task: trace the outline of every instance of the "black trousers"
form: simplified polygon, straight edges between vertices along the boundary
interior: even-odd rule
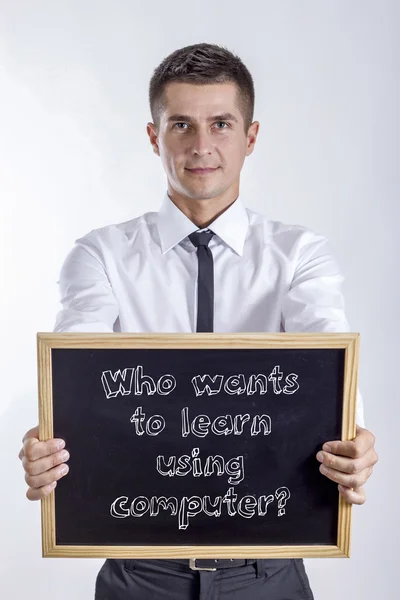
[[[180,561],[160,559],[107,559],[97,575],[95,590],[95,600],[265,600],[314,600],[302,559],[260,559],[254,564],[239,567],[219,569],[215,571],[194,571]]]

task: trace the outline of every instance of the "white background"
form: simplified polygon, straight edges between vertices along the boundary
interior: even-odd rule
[[[366,426],[374,432],[380,461],[366,487],[367,503],[353,509],[352,559],[309,559],[305,561],[316,600],[398,598],[398,497],[398,361],[399,245],[396,235],[399,191],[399,145],[400,3],[395,0],[246,1],[160,2],[144,3],[125,0],[77,1],[2,0],[0,7],[0,184],[1,330],[2,334],[0,420],[0,595],[5,598],[84,600],[93,597],[94,581],[102,559],[41,559],[40,503],[29,502],[18,454],[24,432],[37,424],[36,331],[52,331],[59,305],[57,281],[61,264],[76,238],[97,227],[122,221],[159,207],[167,184],[160,160],[152,151],[145,128],[149,120],[148,85],[153,69],[174,49],[203,41],[225,45],[242,58],[254,77],[256,93],[255,119],[261,123],[255,151],[245,162],[240,187],[247,206],[274,219],[305,225],[328,236],[346,278],[344,289],[350,325],[361,334],[360,387],[364,397]]]

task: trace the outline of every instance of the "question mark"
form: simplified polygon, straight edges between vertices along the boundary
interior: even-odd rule
[[[278,501],[278,516],[283,516],[285,513],[285,507],[287,500],[291,497],[290,492],[288,488],[286,487],[281,487],[276,490],[275,495]]]

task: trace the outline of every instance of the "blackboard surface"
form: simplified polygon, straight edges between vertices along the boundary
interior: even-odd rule
[[[327,440],[341,439],[344,368],[344,348],[286,349],[219,349],[51,348],[54,437],[62,437],[70,454],[68,475],[59,481],[55,493],[56,545],[130,545],[226,545],[336,545],[338,533],[338,486],[321,474],[315,455]],[[176,498],[178,514],[159,505],[159,514],[151,516],[151,498]],[[212,474],[204,476],[207,458],[219,455],[226,469],[218,476],[216,466]],[[157,467],[164,473],[184,455],[189,456],[180,463],[194,467],[186,474],[162,474]],[[222,417],[248,414],[249,420],[235,420],[242,433],[235,435],[227,418],[225,435]],[[149,395],[150,385],[143,384],[142,394],[137,393],[143,378],[150,377],[159,388]],[[212,388],[219,393],[208,394],[201,377],[209,375]],[[262,384],[254,385],[254,377],[261,374],[268,385],[261,394]],[[206,434],[202,437],[193,433],[193,421],[199,414],[208,417],[196,421],[194,430]],[[221,508],[220,516],[209,516],[204,509],[211,511]],[[129,512],[133,502],[137,517]],[[173,376],[176,386],[171,392],[172,379],[166,376]],[[264,416],[264,420],[254,421],[256,415]],[[197,477],[192,474],[194,468],[201,472]],[[191,505],[196,514],[190,516]]]

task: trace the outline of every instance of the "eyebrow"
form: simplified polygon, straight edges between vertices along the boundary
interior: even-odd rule
[[[219,115],[213,116],[207,119],[209,121],[233,121],[238,123],[237,118],[231,113],[227,112]],[[167,122],[187,121],[191,121],[193,120],[189,115],[175,114],[168,118]]]

